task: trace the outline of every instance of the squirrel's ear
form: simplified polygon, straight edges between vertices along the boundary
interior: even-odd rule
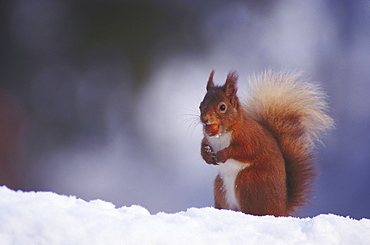
[[[213,78],[215,70],[212,70],[210,74],[206,89],[208,91],[214,88],[214,85]]]
[[[238,76],[236,72],[234,71],[230,71],[228,75],[224,86],[224,90],[227,97],[235,96],[237,92],[237,88],[236,85],[238,78]]]

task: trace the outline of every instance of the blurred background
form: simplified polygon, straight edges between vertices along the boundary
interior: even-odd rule
[[[213,206],[212,184],[216,172],[214,168],[204,163],[199,154],[202,128],[198,121],[198,106],[204,95],[207,78],[212,69],[216,69],[215,80],[221,85],[230,69],[236,69],[240,76],[240,95],[249,76],[266,68],[288,68],[306,71],[313,80],[321,82],[330,99],[331,113],[336,122],[336,129],[327,135],[317,150],[317,164],[319,171],[311,204],[302,209],[301,216],[312,216],[322,213],[331,213],[358,218],[370,218],[370,1],[324,0],[297,1],[291,0],[236,1],[231,0],[199,1],[76,1],[14,0],[0,2],[0,184],[16,189],[52,191],[61,194],[77,196],[86,200],[99,199],[111,202],[118,206],[138,204],[148,209],[151,213],[183,211],[190,207]]]

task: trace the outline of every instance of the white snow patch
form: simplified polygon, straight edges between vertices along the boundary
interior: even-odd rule
[[[254,216],[227,210],[219,210],[212,208],[191,208],[186,211],[172,214],[162,213],[151,215],[145,208],[138,206],[115,208],[113,204],[99,200],[87,202],[72,196],[68,197],[49,192],[30,192],[14,191],[4,187],[0,187],[0,244],[260,244],[367,244],[370,239],[370,219],[355,220],[330,214],[309,218],[302,219],[290,217]]]

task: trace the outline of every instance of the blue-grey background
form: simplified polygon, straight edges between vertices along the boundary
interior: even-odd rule
[[[331,114],[336,122],[336,128],[323,139],[324,146],[318,146],[317,163],[319,172],[311,204],[302,209],[301,216],[312,216],[322,213],[333,213],[356,218],[370,217],[370,1],[321,0],[239,1],[76,1],[14,0],[0,2],[0,182],[16,189],[31,190],[48,190],[89,200],[97,198],[112,202],[117,206],[139,204],[153,213],[161,211],[171,212],[213,205],[212,186],[215,170],[203,162],[199,154],[199,147],[202,136],[201,125],[197,122],[198,106],[205,93],[205,85],[210,71],[216,68],[215,81],[222,84],[229,69],[236,69],[240,75],[239,94],[242,98],[248,76],[267,68],[287,68],[304,71],[315,81],[320,81],[329,96]]]

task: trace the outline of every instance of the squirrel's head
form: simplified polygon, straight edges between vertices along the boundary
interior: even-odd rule
[[[235,71],[230,71],[227,77],[225,84],[222,86],[215,86],[213,81],[214,69],[210,74],[206,89],[208,90],[204,98],[199,107],[200,111],[200,118],[204,128],[204,133],[209,136],[214,136],[219,135],[228,131],[232,125],[236,118],[240,116],[240,104],[237,95],[237,89],[236,85],[238,77]]]

